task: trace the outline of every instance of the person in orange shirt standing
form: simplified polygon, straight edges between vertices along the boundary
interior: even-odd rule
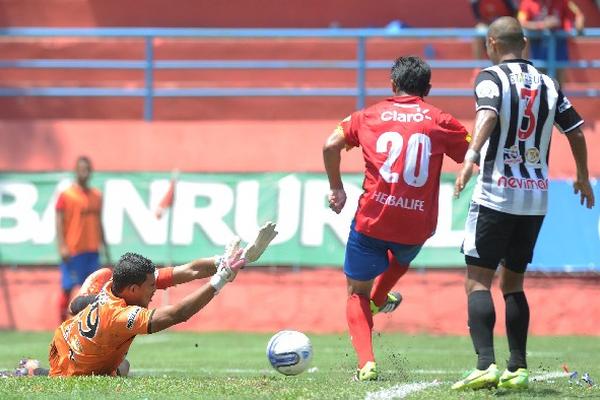
[[[75,169],[76,179],[75,183],[59,195],[56,205],[56,229],[59,252],[62,261],[60,265],[62,291],[59,303],[60,320],[64,321],[68,314],[68,306],[72,289],[77,285],[81,285],[89,275],[98,269],[100,265],[99,250],[102,246],[106,257],[106,263],[110,265],[110,258],[101,221],[102,195],[100,191],[88,185],[92,170],[91,160],[87,157],[81,155],[77,160]]]

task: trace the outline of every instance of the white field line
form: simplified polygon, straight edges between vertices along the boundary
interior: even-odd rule
[[[364,400],[377,400],[400,399],[404,398],[409,395],[415,393],[425,390],[432,387],[437,386],[443,383],[438,381],[434,381],[430,382],[420,382],[397,385],[393,387],[375,392],[368,392]]]
[[[364,400],[381,400],[402,399],[411,394],[417,393],[435,386],[446,383],[435,380],[430,382],[420,382],[397,385],[393,387],[375,392],[368,392]],[[539,382],[561,377],[569,377],[567,373],[562,371],[558,372],[551,372],[535,375],[530,377],[530,381],[535,382]]]
[[[438,369],[417,369],[415,370],[407,370],[408,373],[411,374],[434,375],[437,374],[458,374],[462,373],[462,372],[458,370]]]
[[[530,376],[530,382],[539,382],[561,377],[567,377],[570,375],[569,374],[563,371],[559,371],[561,372],[547,372],[547,373]]]

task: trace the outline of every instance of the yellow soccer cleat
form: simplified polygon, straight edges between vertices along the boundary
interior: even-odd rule
[[[378,375],[376,365],[374,361],[368,361],[361,369],[357,369],[355,380],[360,381],[373,381],[378,379]]]
[[[373,316],[380,312],[385,313],[390,313],[394,311],[398,307],[402,301],[402,295],[398,292],[388,292],[386,302],[381,307],[377,307],[371,299],[370,304],[370,308]]]
[[[528,388],[528,373],[527,369],[523,368],[518,368],[515,372],[511,372],[507,370],[504,371],[500,377],[498,387],[499,388],[517,390],[523,390]]]
[[[485,370],[481,370],[475,369],[465,374],[465,376],[459,381],[452,385],[451,390],[465,390],[472,389],[474,390],[486,388],[494,388],[498,386],[500,374],[496,364],[492,364]]]

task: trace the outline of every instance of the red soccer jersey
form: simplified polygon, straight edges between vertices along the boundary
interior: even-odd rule
[[[396,96],[354,113],[340,124],[348,147],[361,146],[365,163],[364,191],[360,198],[355,218],[357,231],[373,238],[410,245],[421,244],[434,234],[437,223],[439,183],[444,153],[459,163],[464,159],[470,137],[466,129],[450,115],[428,104],[417,96]]]
[[[573,22],[575,15],[569,7],[569,0],[522,0],[519,6],[519,18],[528,21],[541,21],[548,16],[556,16],[561,22],[562,29],[567,30],[571,30],[573,27]]]

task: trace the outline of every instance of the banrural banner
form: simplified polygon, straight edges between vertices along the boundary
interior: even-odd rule
[[[279,234],[261,260],[262,264],[305,266],[340,266],[343,262],[345,244],[358,199],[361,193],[362,175],[356,174],[343,176],[348,197],[346,208],[338,215],[329,210],[327,203],[328,183],[324,174],[296,173],[227,174],[181,174],[177,180],[173,206],[158,219],[155,212],[169,189],[169,173],[106,173],[98,172],[93,175],[92,185],[103,191],[103,208],[102,217],[107,241],[114,259],[126,251],[140,252],[159,264],[182,263],[195,258],[219,254],[232,236],[239,235],[245,243],[252,240],[259,226],[269,219],[277,222]],[[71,173],[0,173],[0,264],[57,264],[58,258],[55,235],[55,204],[58,194],[71,183]],[[561,271],[600,270],[600,219],[599,206],[590,211],[581,207],[568,181],[550,181],[550,209],[540,236],[532,268]],[[436,233],[427,243],[413,265],[421,267],[455,267],[464,265],[464,259],[459,251],[473,184],[457,199],[453,198],[454,175],[443,175],[441,183],[439,201],[439,217]],[[596,184],[596,197],[600,195]]]

